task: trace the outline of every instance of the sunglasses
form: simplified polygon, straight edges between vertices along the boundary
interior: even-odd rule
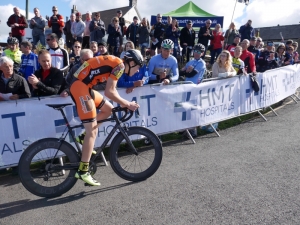
[[[74,46],[74,48],[81,48],[81,46]]]
[[[120,22],[118,20],[114,20],[114,22]]]
[[[220,55],[220,57],[228,57],[225,55]]]
[[[194,50],[194,53],[201,54],[202,52],[198,50]]]
[[[51,41],[53,39],[46,39],[46,41]]]
[[[52,10],[53,12],[58,10]]]

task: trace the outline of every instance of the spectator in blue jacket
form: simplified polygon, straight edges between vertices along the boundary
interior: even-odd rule
[[[252,23],[252,20],[248,20],[246,24],[240,27],[239,32],[241,35],[241,42],[245,39],[250,40],[254,33],[254,30],[252,26],[251,27]]]
[[[21,63],[19,71],[26,80],[28,81],[28,77],[41,67],[40,66],[38,62],[38,56],[31,51],[32,49],[32,44],[28,41],[23,41],[20,46],[20,48],[23,54],[22,53],[21,59]]]
[[[177,57],[177,53],[179,53],[178,51],[179,47],[178,40],[179,40],[180,32],[179,26],[177,20],[178,19],[173,18],[172,20],[172,24],[168,26],[168,28],[166,30],[166,39],[169,39],[173,41],[174,43],[173,55],[176,59]]]
[[[118,87],[122,87],[127,88],[126,91],[126,93],[130,93],[137,87],[142,87],[142,86],[147,84],[149,80],[149,77],[146,65],[144,65],[144,66],[140,68],[138,72],[137,72],[132,76],[131,77],[124,73],[119,79],[117,85]]]
[[[122,34],[121,27],[119,24],[119,18],[117,17],[113,17],[111,22],[108,26],[108,36],[107,43],[109,46],[109,50],[110,54],[112,54],[118,57],[119,55],[119,48],[121,44],[122,40]]]

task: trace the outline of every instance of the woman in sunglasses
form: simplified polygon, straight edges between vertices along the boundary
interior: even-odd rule
[[[69,56],[70,65],[70,69],[76,64],[80,63],[80,55],[81,47],[81,43],[77,41],[75,41],[73,45],[73,50],[71,54]]]

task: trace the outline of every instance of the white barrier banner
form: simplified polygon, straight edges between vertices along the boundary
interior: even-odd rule
[[[193,127],[198,125],[210,123],[238,115],[239,113],[239,80],[237,76],[234,78],[210,82],[197,85],[192,84],[161,86],[146,86],[142,88],[136,88],[131,94],[126,94],[124,89],[119,89],[119,94],[128,100],[137,101],[141,106],[139,110],[140,116],[135,113],[131,120],[125,123],[129,126],[144,126],[159,134],[171,132],[177,130]],[[53,104],[72,103],[71,98],[51,97],[52,98],[31,99],[14,102],[10,101],[1,103],[0,133],[1,137],[0,146],[0,167],[7,165],[17,164],[23,150],[31,143],[39,139],[49,137],[60,137],[66,127],[60,112],[51,108],[46,106],[46,104]],[[95,146],[100,146],[102,142],[111,130],[114,124],[111,122],[106,122],[99,127],[98,136]],[[78,118],[75,106],[67,106],[64,110],[68,119],[73,125]],[[74,133],[77,135],[81,132],[81,128],[77,128]],[[67,141],[72,142],[68,136]]]
[[[257,74],[256,78],[259,84],[260,88],[259,92],[254,92],[250,85],[249,76],[241,76],[240,79],[241,90],[240,109],[241,113],[246,113],[266,107],[270,106],[294,94],[300,83],[300,68],[298,74],[297,72],[298,68],[295,66],[288,66],[278,69],[272,70]]]

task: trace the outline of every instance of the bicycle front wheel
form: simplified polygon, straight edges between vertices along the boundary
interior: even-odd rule
[[[23,185],[28,191],[37,196],[50,198],[59,196],[70,190],[75,184],[77,180],[75,176],[78,166],[80,160],[79,156],[73,146],[63,140],[62,145],[58,138],[46,138],[35,142],[29,146],[23,153],[19,161],[19,176]]]
[[[130,127],[126,132],[132,143],[137,153],[135,154],[128,143],[126,141],[122,133],[117,134],[112,141],[110,148],[110,162],[111,166],[116,174],[122,178],[129,181],[141,181],[146,179],[152,176],[156,172],[160,165],[162,160],[162,147],[161,142],[157,136],[150,130],[146,128],[142,127]],[[147,140],[147,144],[145,144],[145,140]]]

